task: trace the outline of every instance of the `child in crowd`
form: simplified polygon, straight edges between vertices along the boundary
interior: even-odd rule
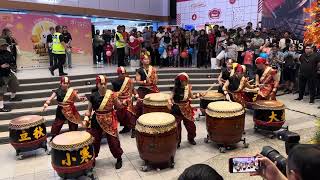
[[[182,50],[181,54],[181,58],[182,62],[181,60],[180,64],[183,68],[184,67],[188,67],[189,62],[189,58],[188,47],[186,47]]]
[[[113,52],[113,48],[111,44],[109,43],[111,42],[106,42],[105,51],[106,49],[106,62],[107,60],[106,64],[111,66],[111,61]]]
[[[173,49],[172,45],[168,45],[167,49],[167,53],[169,65],[169,67],[173,67],[174,65],[174,58]]]
[[[176,43],[175,48],[173,51],[174,55],[174,65],[175,67],[179,67],[180,66],[180,62],[179,49],[179,43]]]

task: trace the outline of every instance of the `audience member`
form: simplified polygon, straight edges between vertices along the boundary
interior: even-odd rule
[[[222,176],[217,173],[213,168],[208,165],[204,164],[195,164],[185,169],[183,173],[179,176],[178,180],[223,180]]]

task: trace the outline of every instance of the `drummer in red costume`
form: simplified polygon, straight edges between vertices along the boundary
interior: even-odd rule
[[[123,108],[120,102],[117,97],[117,94],[106,88],[107,84],[107,78],[103,75],[98,75],[96,78],[97,91],[93,91],[89,98],[88,109],[85,114],[84,123],[83,121],[84,126],[89,127],[88,131],[94,138],[93,146],[94,144],[95,157],[99,157],[98,156],[100,150],[102,135],[105,133],[109,147],[113,157],[117,159],[115,166],[116,169],[120,169],[122,166],[122,157],[123,151],[120,145],[118,134],[118,122],[116,118],[115,108]],[[92,111],[94,111],[93,115],[91,116]],[[91,123],[90,122],[90,117],[91,117]]]
[[[256,86],[259,87],[258,96],[257,95],[257,100],[276,100],[276,95],[277,89],[279,85],[279,81],[280,77],[278,77],[278,75],[277,70],[267,65],[267,63],[266,59],[260,57],[256,59],[257,72],[256,77]]]
[[[71,131],[76,131],[78,128],[78,124],[82,124],[82,119],[75,106],[74,107],[74,103],[76,100],[80,101],[84,101],[87,99],[84,97],[80,97],[77,93],[77,91],[72,88],[70,88],[70,80],[67,76],[62,76],[60,80],[60,86],[58,89],[54,90],[52,94],[43,105],[43,111],[45,111],[50,104],[52,100],[52,99],[56,98],[58,103],[58,105],[56,111],[56,117],[52,125],[51,131],[52,137],[50,141],[57,135],[59,134],[61,129],[63,125],[66,120],[68,121],[69,129]]]
[[[136,113],[138,117],[143,114],[143,104],[141,100],[145,97],[145,95],[152,93],[158,93],[159,91],[158,87],[157,86],[158,81],[158,77],[156,69],[150,65],[150,52],[146,51],[142,53],[141,59],[143,67],[137,69],[136,74],[136,84],[140,87],[137,89],[139,100],[137,101],[136,108]]]
[[[118,78],[112,82],[114,92],[117,92],[118,99],[125,105],[125,108],[119,109],[116,112],[117,117],[121,125],[125,127],[118,133],[122,134],[125,133],[132,131],[131,137],[134,138],[134,130],[136,123],[137,118],[135,114],[135,112],[133,108],[133,104],[132,97],[134,93],[135,95],[133,81],[128,76],[124,67],[121,66],[117,68],[117,70]]]
[[[250,85],[248,80],[245,76],[246,67],[243,65],[238,64],[235,69],[235,73],[227,80],[222,89],[223,89],[224,94],[226,95],[226,99],[230,101],[234,101],[239,103],[245,107],[245,94],[243,90],[246,88],[252,89],[255,87],[251,85]]]
[[[194,139],[196,136],[196,127],[194,121],[194,112],[192,107],[191,106],[191,99],[199,98],[199,94],[195,95],[192,94],[192,88],[190,83],[189,85],[189,76],[185,73],[181,73],[176,76],[174,88],[172,92],[172,96],[170,100],[169,101],[169,106],[171,106],[171,110],[176,119],[178,127],[178,148],[180,147],[181,139],[181,122],[183,121],[184,124],[188,133],[188,140],[190,144],[195,145],[196,145],[196,143]]]

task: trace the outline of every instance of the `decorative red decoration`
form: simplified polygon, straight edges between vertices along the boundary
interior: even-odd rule
[[[221,14],[221,10],[216,8],[214,8],[210,10],[209,11],[208,15],[210,19],[219,19]]]
[[[231,4],[233,4],[237,1],[235,0],[229,0],[230,5]]]
[[[195,14],[192,15],[192,19],[194,22],[197,18],[197,15]]]

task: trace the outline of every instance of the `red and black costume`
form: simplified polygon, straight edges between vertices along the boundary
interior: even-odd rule
[[[78,124],[82,124],[82,119],[74,104],[74,102],[78,99],[79,99],[77,92],[77,91],[72,88],[69,88],[65,90],[61,88],[61,86],[57,89],[52,91],[55,93],[51,96],[52,98],[56,97],[58,104],[56,111],[56,117],[52,125],[51,131],[52,137],[52,138],[59,134],[62,127],[65,121],[68,121],[69,129],[71,131],[76,131],[78,128]],[[60,83],[70,83],[70,81],[68,77],[61,77],[61,79]],[[50,104],[51,98],[45,102],[46,107]]]
[[[256,59],[256,64],[263,64],[267,67],[263,70],[259,70],[257,71],[256,80],[256,84],[259,88],[257,99],[258,100],[276,100],[276,92],[279,84],[279,80],[280,78],[278,76],[277,70],[272,68],[272,67],[266,65],[266,60],[260,57]]]
[[[92,92],[90,96],[89,101],[89,105],[88,112],[85,114],[86,116],[85,120],[88,121],[88,118],[91,114],[92,109],[94,112],[91,118],[91,126],[88,131],[94,138],[93,146],[94,144],[95,157],[99,157],[98,156],[100,150],[102,135],[105,134],[108,142],[109,148],[114,158],[117,158],[118,161],[121,161],[121,167],[122,165],[122,161],[121,157],[123,153],[120,143],[118,135],[118,122],[116,117],[116,113],[114,107],[120,109],[121,105],[117,98],[117,94],[110,90],[106,90],[104,95],[100,94],[100,90]],[[106,84],[106,77],[102,75],[98,75],[96,79],[96,84]],[[117,169],[117,163],[116,167]]]
[[[134,110],[132,96],[134,93],[134,87],[132,79],[126,76],[126,71],[124,67],[120,66],[119,68],[118,66],[117,73],[119,74],[119,78],[113,81],[112,83],[113,87],[113,91],[117,93],[118,98],[125,106],[126,107],[117,110],[116,113],[118,119],[120,123],[120,125],[124,126],[124,130],[123,133],[130,131],[130,128],[134,130],[136,123],[137,118]]]
[[[159,91],[159,90],[156,84],[157,84],[158,79],[157,78],[157,72],[155,68],[150,65],[147,68],[142,67],[136,70],[138,71],[135,73],[139,74],[140,78],[140,81],[143,81],[144,83],[140,85],[140,86],[137,90],[137,92],[139,96],[139,100],[137,101],[136,108],[136,113],[138,117],[143,114],[143,102],[141,101],[147,94],[154,93],[158,93]]]
[[[186,84],[184,87],[181,82],[184,81],[188,83],[189,82],[189,78],[187,74],[185,73],[181,73],[176,77],[175,82],[175,86],[172,92],[172,108],[171,110],[176,119],[178,128],[178,147],[180,146],[181,140],[181,122],[183,121],[184,124],[188,133],[188,140],[191,144],[195,145],[196,144],[194,140],[196,136],[196,127],[194,121],[194,117],[193,119],[194,113],[193,109],[191,106],[191,99],[193,98],[191,86],[190,84]]]
[[[230,95],[231,100],[239,103],[245,107],[246,107],[246,102],[247,100],[245,94],[244,89],[247,88],[253,89],[254,87],[250,85],[246,77],[244,76],[245,72],[245,66],[238,64],[235,71],[237,73],[235,73],[228,79],[223,88],[224,94],[228,94],[228,92],[231,96]],[[239,76],[238,73],[239,73],[243,74]]]

